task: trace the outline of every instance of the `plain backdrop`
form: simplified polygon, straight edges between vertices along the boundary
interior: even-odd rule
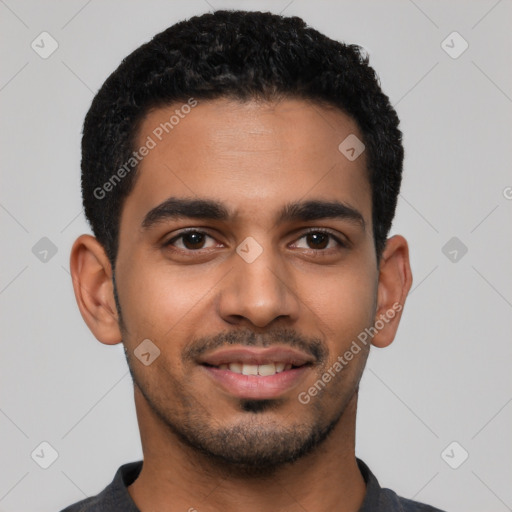
[[[313,27],[335,39],[363,46],[400,118],[406,154],[403,185],[392,233],[402,233],[410,243],[414,282],[396,340],[388,349],[373,349],[360,388],[356,451],[383,484],[401,495],[454,512],[497,512],[512,510],[512,413],[511,338],[512,288],[510,215],[512,210],[511,139],[512,113],[512,4],[511,0],[453,1],[414,0],[378,1],[178,1],[74,0],[70,1],[0,0],[0,47],[1,163],[0,216],[2,239],[0,278],[1,341],[0,374],[0,512],[54,511],[100,491],[111,481],[119,465],[142,458],[133,400],[133,387],[121,346],[108,347],[96,341],[85,325],[76,306],[69,273],[69,252],[75,237],[89,230],[82,211],[80,189],[80,142],[83,119],[98,88],[126,55],[158,32],[180,20],[215,9],[238,7],[300,16]],[[44,59],[40,54],[56,45],[56,50]],[[46,470],[39,465],[49,460],[58,457]]]

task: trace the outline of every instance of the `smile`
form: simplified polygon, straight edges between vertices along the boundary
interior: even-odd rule
[[[273,362],[265,364],[246,364],[239,362],[241,363],[236,363],[222,364],[217,367],[221,370],[228,370],[237,374],[257,376],[271,376],[281,372],[291,370],[300,366],[294,366],[290,363],[277,362]]]
[[[233,397],[249,399],[267,399],[278,398],[298,385],[312,367],[315,361],[313,357],[295,349],[283,347],[257,348],[240,346],[235,348],[222,349],[206,355],[197,361],[219,390]]]

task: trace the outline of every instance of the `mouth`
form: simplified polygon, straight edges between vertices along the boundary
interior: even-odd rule
[[[256,376],[271,376],[286,371],[299,368],[307,365],[293,365],[292,363],[278,362],[270,362],[262,364],[250,364],[239,362],[235,362],[233,363],[224,363],[217,366],[211,365],[204,362],[204,366],[212,368],[216,368],[222,370],[228,370],[234,373],[249,376],[249,375]]]
[[[262,349],[242,347],[223,350],[204,356],[198,362],[215,385],[223,392],[233,397],[251,399],[266,399],[277,398],[297,386],[314,364],[314,358],[297,350],[281,347]]]

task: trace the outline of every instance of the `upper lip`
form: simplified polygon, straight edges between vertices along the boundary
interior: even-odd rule
[[[314,358],[301,351],[286,347],[253,348],[245,347],[232,347],[218,350],[210,354],[204,355],[198,359],[199,364],[206,364],[214,366],[219,366],[223,364],[237,363],[257,365],[261,365],[273,363],[279,363],[290,364],[293,366],[302,366],[314,362]]]

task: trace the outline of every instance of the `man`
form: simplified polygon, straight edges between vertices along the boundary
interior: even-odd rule
[[[400,189],[403,155],[398,119],[360,47],[333,42],[299,20],[261,12],[217,11],[173,25],[127,57],[99,90],[87,115],[83,131],[82,186],[85,211],[96,237],[81,235],[73,245],[70,262],[75,294],[82,316],[97,339],[105,344],[123,343],[132,378],[144,460],[123,465],[103,492],[69,507],[64,511],[311,511],[435,511],[439,509],[399,497],[392,490],[382,489],[368,467],[355,456],[355,432],[358,386],[371,346],[386,347],[393,341],[412,280],[406,239],[397,235],[387,239]]]

